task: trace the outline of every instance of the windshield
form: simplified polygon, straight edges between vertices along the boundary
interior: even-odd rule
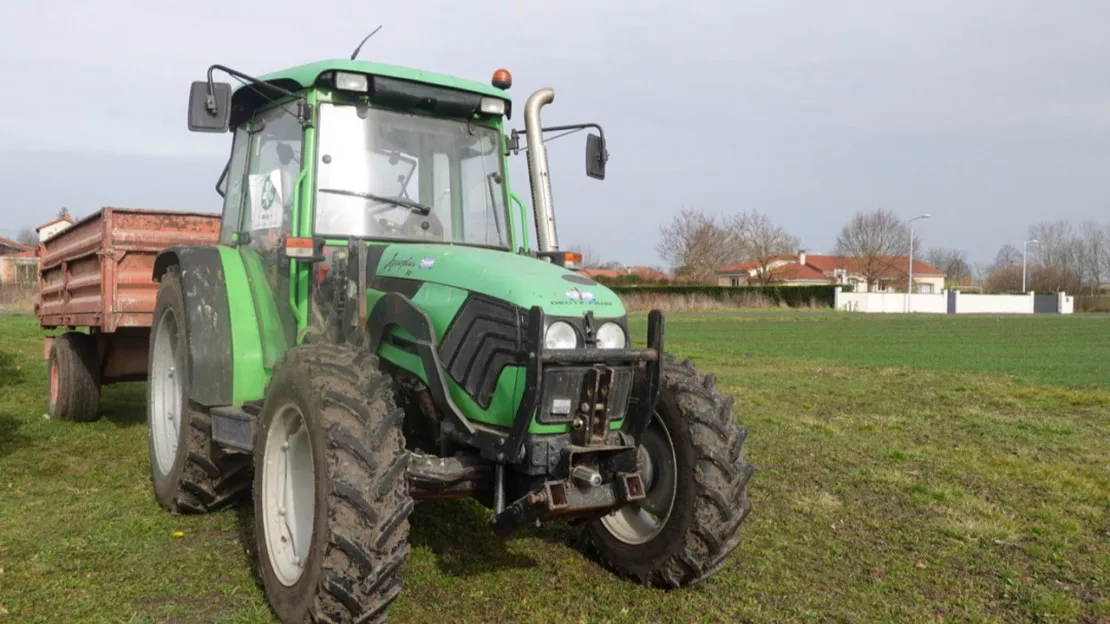
[[[324,103],[320,107],[315,214],[315,234],[322,235],[464,243],[508,248],[509,242],[499,131],[471,122],[422,116],[362,106]]]

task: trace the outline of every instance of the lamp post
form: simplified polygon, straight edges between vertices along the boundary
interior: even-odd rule
[[[1023,294],[1026,293],[1026,267],[1027,247],[1029,243],[1037,244],[1038,243],[1037,239],[1031,239],[1023,242],[1023,250],[1022,273],[1022,290]]]
[[[926,213],[909,219],[910,242],[910,246],[908,268],[908,277],[907,294],[912,296],[913,270],[913,245],[914,241],[913,236],[913,221],[920,219],[926,219],[931,217],[931,213]]]

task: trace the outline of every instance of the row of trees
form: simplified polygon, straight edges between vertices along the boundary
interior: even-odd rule
[[[715,270],[723,266],[755,260],[759,282],[765,284],[773,277],[766,267],[777,255],[798,253],[802,245],[799,239],[758,211],[749,211],[726,217],[715,216],[697,209],[684,208],[662,229],[657,251],[673,268],[676,280],[705,283],[715,282]],[[889,268],[891,256],[907,256],[910,250],[910,229],[907,221],[886,208],[870,212],[859,212],[845,225],[837,236],[835,254],[859,258],[859,271],[870,285],[876,285]],[[943,255],[944,264],[966,265],[966,259],[961,256],[950,261],[945,250],[937,250],[938,258]],[[920,250],[921,239],[915,235],[914,246]]]
[[[699,209],[683,207],[671,222],[661,229],[661,237],[656,247],[657,253],[672,267],[675,281],[694,283],[715,283],[715,270],[721,267],[753,260],[764,268],[776,255],[797,252],[801,242],[765,215],[754,210],[728,216],[714,215]],[[760,280],[766,282],[771,278],[767,271],[760,271]]]
[[[1026,244],[1026,289],[1046,292],[1066,291],[1071,293],[1097,292],[1103,284],[1110,283],[1110,222],[1085,221],[1077,227],[1065,219],[1041,221],[1029,229],[1028,240],[1038,242]],[[1008,244],[1000,248],[993,262],[985,269],[985,287],[988,291],[1021,291],[1023,250],[1019,245]]]

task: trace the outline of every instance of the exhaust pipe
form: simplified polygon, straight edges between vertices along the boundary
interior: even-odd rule
[[[540,109],[554,100],[555,93],[553,88],[542,88],[531,94],[525,103],[525,126],[527,142],[527,159],[536,227],[538,249],[542,252],[559,250],[554,218],[552,193],[546,149],[542,137]]]

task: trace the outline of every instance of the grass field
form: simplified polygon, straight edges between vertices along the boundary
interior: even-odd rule
[[[486,510],[469,501],[421,503],[412,516],[413,555],[405,567],[406,587],[391,613],[395,622],[1110,622],[1110,317],[919,317],[771,311],[670,318],[667,349],[717,373],[720,387],[737,398],[734,410],[749,430],[748,455],[759,470],[751,485],[753,512],[743,527],[746,538],[717,577],[686,591],[660,592],[618,581],[573,548],[573,531],[557,526],[526,530],[502,540],[485,530]],[[142,384],[107,388],[102,421],[78,426],[43,419],[45,384],[38,331],[31,317],[0,317],[0,622],[271,622],[243,547],[250,508],[197,517],[173,517],[159,510],[148,483]],[[642,335],[642,316],[632,324]]]

